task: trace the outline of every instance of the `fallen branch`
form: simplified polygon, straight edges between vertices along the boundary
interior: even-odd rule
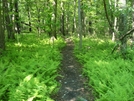
[[[121,45],[118,44],[116,45],[115,45],[111,53],[112,55],[116,49]]]
[[[125,34],[120,37],[119,40],[123,40],[125,37],[129,35],[133,32],[134,32],[134,28],[130,30]]]
[[[134,32],[134,28],[130,30],[125,34],[123,35],[118,39],[121,41],[125,39],[123,38],[125,38],[133,32]],[[121,46],[118,44],[116,45],[115,45],[111,53],[113,54],[115,50],[119,47]]]

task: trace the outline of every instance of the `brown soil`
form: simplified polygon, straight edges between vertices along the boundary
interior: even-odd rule
[[[60,73],[63,77],[64,78],[58,78],[58,82],[62,83],[61,84],[61,87],[59,91],[56,95],[53,96],[53,99],[56,101],[94,101],[94,97],[92,92],[92,88],[88,86],[87,85],[87,79],[83,77],[82,72],[82,67],[75,57],[73,53],[73,50],[74,46],[72,41],[68,39],[66,47],[64,47],[63,51],[62,49],[63,59],[61,64],[61,68]]]

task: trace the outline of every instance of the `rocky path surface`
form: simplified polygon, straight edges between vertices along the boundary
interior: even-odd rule
[[[61,84],[61,87],[58,93],[54,96],[54,100],[57,101],[94,101],[93,93],[92,92],[92,88],[88,87],[86,84],[87,80],[82,76],[82,67],[79,62],[78,64],[76,57],[75,59],[75,57],[73,53],[73,47],[74,49],[73,42],[71,41],[67,41],[67,46],[62,50],[63,58],[61,65],[61,69],[60,73],[63,77],[62,78],[58,78],[58,80]]]

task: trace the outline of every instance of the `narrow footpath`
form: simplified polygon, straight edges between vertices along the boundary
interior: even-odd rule
[[[93,93],[92,92],[92,88],[88,87],[86,84],[87,80],[82,76],[82,67],[79,62],[78,64],[76,57],[75,59],[75,57],[73,53],[73,50],[74,46],[72,41],[70,40],[67,41],[67,46],[62,50],[63,58],[61,65],[61,68],[60,73],[63,77],[62,78],[58,78],[58,80],[61,84],[61,87],[58,93],[58,94],[55,95],[53,99],[56,101],[94,101]]]

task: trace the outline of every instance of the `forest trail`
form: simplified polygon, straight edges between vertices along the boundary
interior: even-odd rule
[[[94,97],[92,92],[92,88],[86,86],[88,85],[84,84],[88,81],[83,77],[82,76],[82,67],[79,62],[78,64],[76,57],[75,59],[75,57],[73,53],[73,50],[74,46],[72,41],[68,39],[67,44],[63,49],[62,51],[63,59],[61,65],[61,69],[60,74],[64,77],[62,78],[58,78],[58,82],[62,83],[61,84],[61,87],[59,91],[53,98],[55,101],[94,101]]]

